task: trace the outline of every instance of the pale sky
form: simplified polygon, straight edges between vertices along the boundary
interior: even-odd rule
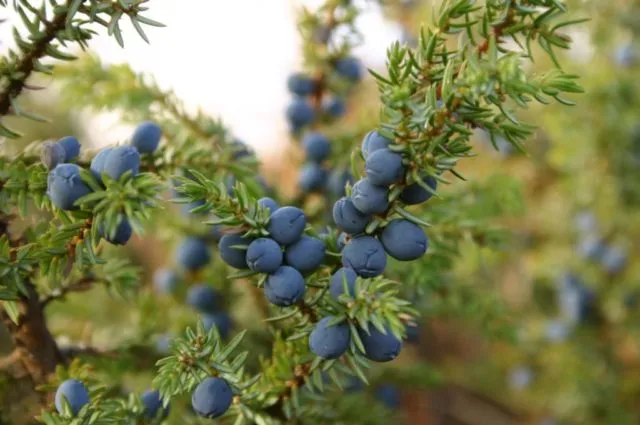
[[[283,143],[280,139],[287,136],[284,113],[289,97],[286,91],[286,76],[300,64],[299,39],[295,24],[295,9],[301,5],[319,5],[319,0],[163,0],[152,0],[147,16],[165,24],[166,28],[146,27],[150,46],[140,39],[128,22],[124,26],[125,49],[120,48],[115,41],[104,34],[95,39],[90,46],[107,63],[129,63],[135,70],[153,74],[161,86],[175,90],[188,106],[202,108],[211,115],[220,116],[233,132],[263,153]],[[399,37],[400,31],[396,25],[384,21],[375,5],[362,1],[357,3],[366,9],[358,24],[367,42],[355,52],[368,67],[375,68],[382,66],[386,49],[391,42]],[[116,122],[113,117],[104,117],[91,125],[99,127],[96,133],[104,135],[103,143],[127,137],[130,129],[112,128]],[[10,24],[0,25],[0,41],[11,39]],[[7,46],[0,46],[1,53]]]

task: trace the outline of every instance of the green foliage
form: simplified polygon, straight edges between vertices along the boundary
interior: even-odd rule
[[[86,2],[82,0],[44,1],[40,7],[34,6],[29,0],[17,0],[12,3],[28,32],[26,37],[15,28],[13,34],[17,48],[9,50],[8,54],[0,60],[0,80],[2,87],[0,94],[0,115],[13,114],[38,121],[45,121],[45,117],[38,116],[23,109],[17,101],[17,97],[24,89],[28,89],[27,78],[34,72],[51,74],[53,67],[43,61],[48,58],[63,61],[73,61],[76,57],[62,50],[68,44],[77,44],[84,49],[95,34],[95,27],[100,26],[107,28],[109,35],[113,36],[122,47],[124,43],[120,23],[123,17],[128,17],[139,35],[147,40],[141,25],[164,26],[140,14],[147,9],[144,5],[145,1],[120,1],[114,2],[102,1]],[[20,136],[0,122],[0,136],[12,138]],[[3,2],[2,6],[6,7],[8,2]]]
[[[262,194],[264,190],[255,178],[258,163],[253,155],[236,156],[239,146],[233,144],[232,136],[221,120],[212,118],[200,111],[194,116],[190,116],[174,93],[161,90],[150,76],[135,74],[128,65],[105,66],[96,56],[87,55],[71,65],[58,67],[54,76],[62,85],[63,101],[70,107],[77,104],[82,104],[97,111],[104,110],[114,110],[127,112],[122,114],[123,119],[133,123],[149,120],[156,122],[161,125],[166,138],[172,141],[170,145],[162,145],[152,154],[143,155],[142,168],[165,178],[177,175],[185,175],[187,170],[194,169],[209,176],[215,176],[226,183],[231,176],[246,185],[251,193],[255,195]]]
[[[176,339],[172,341],[172,349],[176,355],[164,359],[158,362],[159,371],[154,383],[168,400],[172,396],[191,392],[203,378],[210,376],[220,376],[236,387],[236,391],[250,387],[257,377],[251,378],[244,384],[242,366],[249,352],[243,352],[233,358],[229,357],[242,341],[243,333],[238,334],[226,347],[221,345],[220,337],[215,327],[206,334],[200,321],[195,331],[190,328],[186,330],[184,340]]]
[[[380,121],[372,125],[393,142],[389,149],[402,154],[410,177],[394,185],[389,195],[390,207],[367,226],[366,233],[374,235],[398,217],[428,228],[430,253],[411,264],[392,261],[383,277],[356,280],[356,295],[333,300],[327,295],[330,276],[341,266],[337,229],[316,230],[327,225],[325,215],[312,213],[306,199],[295,198],[308,212],[305,234],[321,238],[327,246],[324,264],[305,277],[306,293],[299,303],[285,308],[266,305],[262,292],[267,276],[245,271],[232,272],[219,260],[203,271],[180,275],[187,284],[210,278],[231,304],[236,282],[243,283],[256,300],[267,335],[244,329],[225,342],[216,326],[206,333],[202,320],[175,338],[147,381],[161,392],[164,403],[182,407],[167,420],[171,423],[197,423],[185,414],[187,397],[206,376],[224,377],[234,391],[233,405],[219,421],[234,424],[325,423],[387,424],[397,419],[391,411],[368,403],[369,393],[345,395],[343,391],[353,377],[371,384],[389,377],[412,386],[433,386],[442,376],[430,366],[398,367],[397,373],[378,368],[362,354],[365,348],[357,330],[373,327],[402,339],[419,316],[460,318],[473,322],[491,336],[514,338],[512,316],[497,294],[482,294],[494,288],[479,276],[466,285],[455,281],[457,269],[470,256],[500,251],[509,240],[496,221],[522,213],[521,187],[503,174],[447,189],[456,177],[463,181],[459,160],[477,156],[471,140],[476,129],[487,131],[495,148],[500,137],[522,150],[536,128],[519,116],[534,104],[572,104],[571,95],[582,92],[575,75],[564,73],[558,66],[530,73],[525,64],[539,58],[531,42],[536,41],[547,59],[558,64],[557,51],[570,47],[565,28],[583,21],[565,18],[567,7],[558,0],[499,1],[443,0],[430,25],[420,31],[416,48],[395,42],[388,50],[385,76],[370,70],[377,83],[381,105]],[[77,60],[61,51],[59,45],[73,41],[85,48],[93,33],[89,25],[103,25],[122,44],[119,20],[126,14],[144,40],[141,24],[160,25],[142,15],[144,2],[90,2],[71,0],[52,9],[35,9],[22,0],[15,5],[33,36],[26,42],[16,34],[19,50],[10,52],[0,65],[0,115],[11,113],[33,118],[15,103],[31,71],[52,72],[40,61],[46,57],[75,61],[54,70],[66,103],[122,112],[123,119],[135,123],[150,119],[161,126],[166,141],[152,154],[142,154],[141,173],[97,181],[86,168],[94,152],[85,153],[75,162],[83,168],[82,179],[93,191],[76,202],[76,211],[54,209],[46,195],[47,171],[38,161],[34,145],[17,155],[0,157],[0,222],[5,223],[0,241],[0,299],[8,316],[18,325],[22,317],[20,309],[36,292],[39,307],[100,283],[133,303],[139,321],[172,321],[180,306],[154,298],[140,285],[141,270],[110,252],[101,233],[112,235],[125,218],[139,235],[168,222],[169,235],[206,235],[214,224],[225,232],[268,237],[269,211],[257,204],[267,190],[260,183],[254,154],[238,155],[239,146],[221,121],[199,112],[191,116],[173,92],[161,90],[149,76],[135,74],[127,65],[105,66],[91,54]],[[327,0],[318,10],[301,12],[305,71],[317,78],[314,109],[324,95],[352,95],[356,89],[332,71],[336,60],[349,56],[360,39],[354,24],[360,10],[343,0]],[[53,383],[41,389],[51,391],[67,374],[89,383],[91,402],[72,420],[68,407],[60,414],[44,412],[40,421],[52,425],[160,423],[161,418],[144,419],[140,398],[100,384],[79,361],[67,369],[60,367]],[[351,347],[339,360],[325,360],[312,354],[307,340],[317,321],[329,315],[350,327]],[[355,176],[363,175],[355,137],[371,129],[323,118],[310,128],[330,128],[337,142],[330,162],[338,169],[350,158]],[[161,327],[153,323],[134,323],[130,340],[115,350],[123,365],[139,351],[153,360],[161,353],[149,354],[151,334]],[[416,183],[429,190],[425,177],[434,177],[441,185],[434,197],[425,207],[406,207],[398,197],[406,186]],[[189,219],[176,219],[164,195],[167,189],[175,193],[174,204],[195,204]],[[318,30],[344,35],[338,40],[318,42]],[[15,133],[0,124],[3,137],[16,137]],[[249,348],[251,344],[266,346],[266,355]],[[328,210],[332,204],[325,198],[319,210]],[[9,224],[21,224],[26,230],[7,229]],[[108,371],[110,366],[97,363],[98,370]],[[283,205],[281,193],[271,194]],[[176,320],[181,326],[193,318]]]
[[[637,367],[638,310],[633,295],[637,293],[638,250],[637,239],[637,167],[634,163],[634,129],[638,121],[637,83],[631,81],[639,68],[632,54],[637,51],[638,2],[625,2],[615,5],[595,2],[587,6],[595,21],[590,29],[590,54],[569,67],[580,70],[582,83],[590,88],[573,114],[542,113],[542,122],[551,144],[543,164],[533,170],[542,187],[529,196],[527,213],[520,219],[534,242],[518,247],[501,261],[501,267],[522,268],[516,276],[530,297],[519,302],[514,312],[518,316],[519,336],[517,346],[492,351],[498,361],[489,361],[496,375],[502,377],[517,363],[531,366],[535,377],[530,385],[519,391],[503,392],[509,404],[545,412],[556,417],[558,423],[615,424],[632,424],[638,417],[635,400],[639,382],[634,371]],[[568,299],[560,290],[562,276],[568,273],[578,279],[593,295],[586,317],[573,322],[562,306]],[[601,241],[605,254],[619,249],[626,261],[616,269],[607,265],[606,257],[594,255],[592,259],[580,254],[582,245],[589,237]],[[549,337],[551,323],[564,325],[567,333],[564,337]],[[496,281],[505,278],[496,271],[488,276]]]

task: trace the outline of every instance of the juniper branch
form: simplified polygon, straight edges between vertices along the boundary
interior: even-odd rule
[[[449,171],[455,174],[457,159],[471,156],[468,140],[472,127],[485,127],[492,132],[506,134],[515,144],[524,140],[530,129],[515,118],[504,106],[510,100],[521,106],[531,100],[579,90],[570,79],[556,74],[525,79],[512,54],[498,56],[502,39],[518,16],[514,15],[496,24],[482,43],[468,42],[458,51],[449,51],[445,45],[448,37],[464,29],[465,24],[473,29],[471,14],[478,10],[472,0],[458,0],[444,3],[435,28],[423,36],[418,52],[394,45],[389,53],[388,77],[378,76],[384,108],[382,131],[394,141],[390,148],[403,152],[410,169],[418,176],[423,170],[443,181],[442,172]],[[295,403],[296,389],[319,377],[321,363],[329,370],[342,364],[312,357],[306,339],[309,329],[323,314],[345,314],[351,325],[383,320],[391,323],[394,333],[413,317],[413,311],[401,299],[395,304],[383,301],[396,300],[394,292],[371,291],[372,300],[365,300],[363,295],[370,287],[358,292],[352,305],[340,305],[318,298],[326,288],[326,273],[333,274],[339,265],[328,258],[320,271],[307,277],[308,299],[286,310],[285,319],[292,329],[281,343],[285,351],[291,348],[294,353],[286,358],[275,350],[267,366],[273,374],[264,381],[259,395],[272,404],[260,410],[284,422],[306,418],[304,410],[298,411]],[[240,344],[244,332],[225,346],[214,329],[205,334],[200,323],[196,334],[191,330],[173,347],[174,355],[159,362],[160,370],[154,381],[167,399],[192,390],[207,376],[221,377],[233,384],[235,413],[251,402],[250,388],[260,380],[256,378],[246,379],[244,365],[248,353],[242,353],[232,358],[231,354]],[[155,202],[155,190],[143,190],[156,182],[140,175],[139,186],[107,181],[103,191],[100,186],[81,203],[81,210],[59,219],[70,221],[68,242],[74,249],[84,242],[91,242],[86,226],[95,231],[105,219],[109,228],[115,227],[114,217],[125,213],[130,218],[137,214],[144,216],[149,205]],[[221,223],[233,231],[241,231],[253,236],[267,236],[268,213],[259,207],[242,184],[237,184],[232,195],[222,181],[204,178],[205,169],[193,172],[193,178],[181,180],[185,201],[204,200],[203,212],[214,212]],[[226,141],[227,133],[216,122],[205,117],[188,117],[179,103],[166,93],[154,93],[155,88],[141,83],[133,73],[134,86],[148,98],[147,106],[160,105],[159,115],[171,136],[181,134],[185,128],[190,135],[177,150],[185,149],[189,141],[212,138]],[[74,290],[86,289],[90,283],[81,279],[40,298],[30,280],[19,299],[20,313],[11,330],[15,340],[26,345],[17,336],[31,313],[46,330],[42,309],[50,302]],[[32,266],[26,276],[31,277],[38,266],[26,250],[21,247],[11,249],[7,264]],[[410,216],[396,201],[398,193],[409,181],[405,181],[393,188],[392,207],[378,218],[377,225],[384,226],[391,215]],[[141,103],[130,102],[134,96],[116,86],[107,103],[114,107],[139,108]],[[51,337],[46,335],[48,353],[54,356],[53,365],[63,362]],[[541,29],[531,22],[531,12],[526,12],[527,25],[520,28],[520,33],[537,32]],[[439,231],[445,239],[459,234],[443,225]],[[341,360],[358,362],[358,353],[351,349]],[[393,282],[380,278],[369,285],[390,286]],[[113,407],[106,402],[90,408],[107,411]],[[543,34],[562,45],[562,37],[547,32]],[[134,117],[153,116],[149,107]],[[46,243],[38,246],[39,254],[58,255],[46,253]],[[28,186],[28,180],[15,182],[22,190]],[[497,6],[492,3],[486,6],[505,10],[504,2]],[[157,172],[163,168],[154,163],[149,168]],[[180,161],[174,157],[166,166],[175,165]],[[117,414],[127,417],[122,410],[114,409]],[[282,378],[279,373],[283,370],[290,375]],[[70,256],[72,252],[66,251],[61,256]],[[39,347],[29,346],[29,353]],[[374,234],[375,226],[366,230]],[[358,331],[349,333],[356,339]],[[499,63],[510,65],[500,69]],[[124,201],[121,195],[132,196]],[[80,235],[74,225],[82,228]],[[190,165],[202,165],[194,160]],[[44,373],[37,379],[44,381]]]
[[[26,81],[35,69],[36,64],[45,54],[50,43],[56,39],[58,32],[64,29],[66,24],[68,7],[74,0],[67,0],[66,6],[58,9],[51,20],[44,22],[44,33],[31,44],[23,53],[19,60],[14,72],[14,77],[10,78],[7,86],[0,91],[0,116],[6,115],[11,113],[11,103],[22,91],[25,87]]]
[[[99,281],[95,276],[88,275],[80,278],[69,284],[57,288],[53,291],[45,296],[41,297],[40,304],[42,309],[46,308],[51,302],[63,299],[71,292],[79,292],[86,291],[92,288],[93,284]]]
[[[326,31],[325,37],[317,44],[321,47],[326,48],[332,35],[338,24],[335,15],[336,11],[338,7],[338,3],[334,1],[335,2],[329,2],[325,6],[326,8],[324,12],[325,21],[323,26]],[[325,70],[322,68],[315,72],[313,77],[316,83],[311,98],[313,106],[318,113],[321,107],[321,102],[326,89],[325,83],[326,77]]]
[[[13,344],[19,351],[19,360],[34,384],[44,383],[49,375],[54,372],[56,365],[65,363],[57,345],[47,326],[46,320],[38,300],[38,294],[32,282],[25,282],[26,294],[21,295],[18,302],[18,312],[17,323],[12,320],[5,308],[0,311],[0,316],[10,333]]]
[[[35,72],[51,73],[53,66],[40,62],[47,57],[64,61],[72,61],[76,57],[60,50],[55,44],[57,40],[63,47],[69,42],[78,43],[84,50],[95,32],[84,28],[88,24],[95,23],[105,26],[122,46],[123,42],[119,21],[122,16],[128,16],[139,35],[148,41],[140,23],[155,26],[162,26],[162,24],[140,15],[140,11],[145,9],[141,6],[149,0],[130,2],[93,2],[88,6],[84,0],[66,0],[61,4],[54,2],[52,18],[48,17],[46,1],[38,8],[25,0],[13,2],[29,33],[29,39],[23,38],[15,27],[14,36],[19,51],[10,50],[1,70],[2,86],[0,93],[0,116],[13,114],[39,121],[47,121],[44,117],[26,111],[19,107],[17,99],[24,89],[37,88],[28,84],[27,80]],[[0,120],[0,135],[14,139],[20,135],[5,127]],[[86,15],[81,19],[76,17],[77,13]],[[106,21],[100,15],[108,15],[110,19]]]

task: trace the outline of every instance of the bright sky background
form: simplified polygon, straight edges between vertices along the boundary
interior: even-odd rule
[[[174,89],[189,107],[201,107],[211,115],[220,116],[233,132],[260,151],[265,152],[283,144],[287,136],[284,113],[289,97],[286,91],[286,76],[300,64],[300,42],[296,28],[296,8],[302,5],[317,6],[321,0],[152,0],[147,16],[168,25],[164,28],[145,27],[151,43],[146,45],[127,22],[125,26],[125,48],[121,49],[115,41],[104,34],[94,40],[91,46],[106,63],[128,62],[135,70],[153,74],[162,87]],[[360,1],[365,11],[358,24],[367,42],[355,52],[369,68],[377,68],[383,65],[386,47],[401,34],[397,26],[383,20],[377,6]],[[105,135],[99,142],[106,143],[129,136],[129,129],[113,128],[116,123],[113,117],[104,117],[95,123],[97,134]],[[0,41],[11,40],[10,24],[0,25]],[[7,48],[3,44],[0,53]]]

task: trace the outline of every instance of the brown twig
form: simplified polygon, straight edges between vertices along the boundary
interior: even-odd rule
[[[67,252],[68,257],[67,264],[65,270],[65,275],[68,276],[71,271],[76,259],[76,250],[77,246],[83,242],[85,237],[85,232],[90,231],[93,221],[92,219],[86,219],[84,226],[79,229],[77,235],[73,237],[68,247]]]
[[[73,292],[80,292],[85,291],[90,289],[97,280],[95,276],[87,275],[68,285],[57,288],[49,294],[41,298],[40,303],[41,308],[44,309],[52,301],[64,298],[68,293]]]
[[[324,69],[319,69],[313,74],[314,89],[310,96],[311,104],[317,114],[321,111],[322,105],[322,100],[325,94],[326,88],[326,77]],[[326,47],[331,37],[331,34],[338,24],[335,15],[338,5],[334,4],[326,9],[325,27],[328,32],[328,36],[316,44]],[[291,205],[301,207],[304,205],[308,197],[307,193],[299,191],[294,198],[290,202]],[[316,127],[319,122],[315,119],[312,124],[312,128]]]
[[[314,77],[315,85],[315,89],[311,96],[311,103],[316,111],[320,110],[325,90],[326,89],[325,84],[326,76],[323,70],[319,70]],[[332,32],[337,25],[335,14],[338,5],[333,5],[327,9],[325,26],[328,32],[328,36],[318,44],[326,47],[330,38]]]
[[[316,313],[310,305],[309,306],[303,298],[299,303],[298,305],[301,312],[302,313],[308,316],[311,322],[315,323],[319,321],[317,313]]]
[[[0,116],[8,115],[12,109],[11,104],[12,100],[19,95],[26,86],[26,81],[35,69],[35,64],[39,59],[45,55],[47,47],[56,37],[58,32],[65,28],[67,13],[67,7],[62,7],[54,16],[52,20],[44,22],[44,33],[42,37],[36,39],[30,47],[25,51],[23,56],[15,69],[14,73],[18,77],[10,79],[9,83],[6,87],[0,94]],[[68,0],[67,6],[72,1]]]
[[[271,416],[286,422],[288,419],[285,414],[283,407],[285,401],[289,399],[294,388],[299,388],[305,383],[305,379],[309,374],[311,362],[308,362],[294,367],[294,377],[286,382],[286,387],[278,396],[278,401],[274,404],[265,409],[265,412]]]
[[[36,289],[32,282],[25,280],[24,285],[26,290],[16,303],[18,312],[17,323],[13,321],[5,309],[0,310],[0,317],[11,336],[12,342],[18,353],[19,361],[29,376],[33,384],[44,383],[49,375],[54,372],[56,366],[65,362],[54,339],[49,330],[41,307]]]
[[[88,346],[71,346],[67,347],[60,347],[61,351],[64,355],[68,359],[81,356],[101,357],[115,359],[118,357],[118,352],[114,350],[100,350],[94,347]]]
[[[513,23],[513,15],[512,10],[510,8],[504,21],[492,27],[492,36],[496,38],[496,42],[498,45],[501,41],[502,32],[510,25]],[[478,46],[477,50],[480,55],[483,53],[487,52],[490,44],[491,35],[483,40],[482,44]]]
[[[13,367],[15,364],[19,362],[21,354],[19,350],[18,349],[14,349],[11,353],[1,358],[0,359],[0,370],[4,371],[9,369]]]

